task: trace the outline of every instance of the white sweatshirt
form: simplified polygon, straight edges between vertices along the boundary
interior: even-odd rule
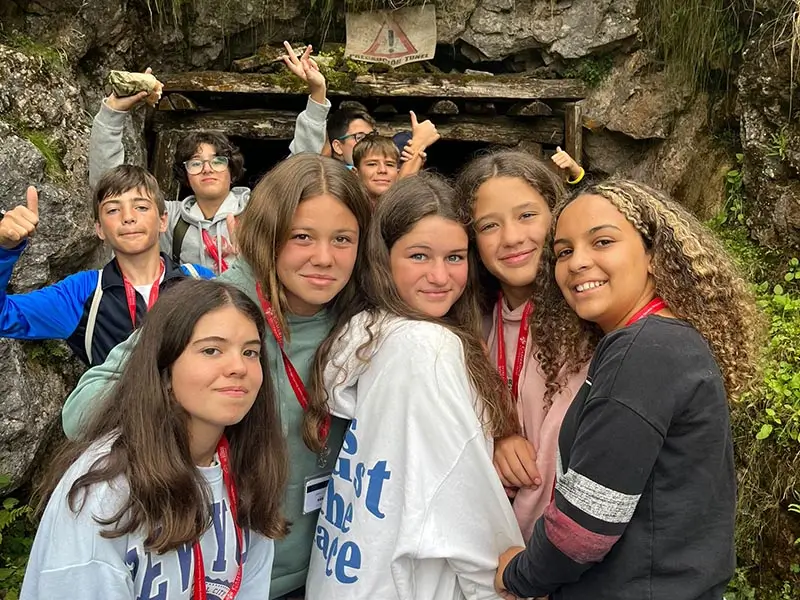
[[[107,440],[93,445],[68,470],[57,486],[45,510],[34,541],[19,600],[50,600],[67,596],[87,600],[191,600],[194,563],[191,543],[163,554],[144,550],[142,535],[132,534],[113,539],[102,538],[100,531],[108,528],[98,524],[92,516],[108,517],[116,513],[127,493],[127,483],[124,478],[93,486],[85,496],[82,510],[76,515],[68,506],[67,495],[74,481],[86,472],[97,458],[108,452],[111,442]],[[224,598],[237,573],[236,537],[220,465],[210,467],[199,469],[207,481],[213,497],[212,524],[201,537],[201,546],[209,600]],[[269,598],[270,574],[273,558],[273,541],[246,528],[243,532],[245,553],[241,587],[236,600],[265,600]]]
[[[516,520],[492,464],[492,444],[474,411],[478,399],[469,381],[460,339],[445,328],[431,323],[388,317],[372,329],[380,332],[368,358],[357,350],[367,341],[366,312],[356,316],[335,346],[334,358],[325,371],[325,381],[336,416],[352,419],[320,512],[307,583],[306,600],[361,599],[444,600],[497,598],[493,584],[498,555],[513,545],[524,545]]]

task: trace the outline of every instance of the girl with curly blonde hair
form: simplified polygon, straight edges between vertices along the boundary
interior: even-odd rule
[[[553,599],[633,600],[645,597],[720,600],[734,569],[734,527],[736,487],[727,397],[740,393],[754,373],[761,329],[754,299],[723,249],[693,216],[657,191],[632,181],[612,180],[591,187],[559,204],[554,211],[553,243],[547,246],[534,295],[537,313],[533,336],[553,394],[561,384],[560,378],[594,352],[586,380],[566,414],[560,434],[555,497],[536,524],[527,548],[511,548],[500,557],[496,586],[498,591],[522,597],[551,595]]]

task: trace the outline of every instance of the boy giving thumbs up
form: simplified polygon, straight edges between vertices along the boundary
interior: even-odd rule
[[[27,246],[39,223],[39,196],[34,186],[27,189],[25,203],[3,213],[0,222],[0,337],[28,340],[64,339],[79,359],[90,366],[102,363],[110,350],[129,336],[156,300],[162,288],[170,282],[187,276],[209,278],[213,276],[211,270],[195,265],[177,265],[167,256],[159,252],[159,235],[167,227],[164,201],[155,178],[140,167],[124,165],[106,172],[95,188],[93,206],[96,233],[113,249],[115,257],[100,270],[78,272],[54,284],[26,294],[6,294],[15,264]]]

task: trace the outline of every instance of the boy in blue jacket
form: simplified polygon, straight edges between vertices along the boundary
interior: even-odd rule
[[[114,346],[126,339],[140,323],[162,289],[172,281],[186,276],[210,278],[214,275],[209,269],[196,265],[178,265],[159,251],[159,236],[166,228],[167,218],[164,200],[155,178],[139,166],[123,165],[110,170],[99,181],[93,194],[93,211],[97,235],[111,247],[115,257],[101,269],[76,273],[54,284],[29,293],[7,295],[6,290],[15,265],[39,223],[38,194],[34,187],[27,188],[26,206],[18,206],[3,214],[0,224],[0,337],[28,340],[64,339],[79,359],[88,365],[101,364]]]

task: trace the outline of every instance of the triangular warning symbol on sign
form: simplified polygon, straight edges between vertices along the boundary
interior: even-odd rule
[[[371,46],[366,51],[364,54],[381,57],[390,58],[397,58],[417,53],[417,50],[395,20],[390,17],[387,17]]]

